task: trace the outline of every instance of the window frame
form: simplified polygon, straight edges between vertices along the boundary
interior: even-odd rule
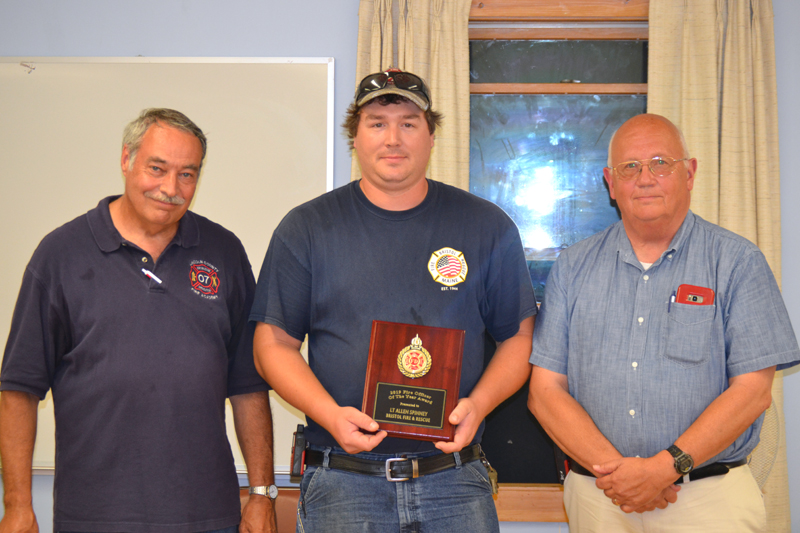
[[[543,25],[524,27],[517,27],[492,24],[491,26],[470,22],[469,40],[625,40],[644,41],[648,40],[648,30],[646,26],[638,25],[611,27],[600,27],[591,23],[553,26]],[[555,83],[470,83],[470,94],[647,94],[647,84]]]
[[[507,22],[526,21],[549,21],[553,22],[564,21],[568,22],[585,21],[615,22],[626,21],[647,21],[649,13],[649,0],[560,0],[556,3],[552,0],[472,0],[469,17],[470,23],[477,21]]]

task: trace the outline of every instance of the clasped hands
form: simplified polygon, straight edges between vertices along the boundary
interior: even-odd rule
[[[662,509],[677,501],[678,493],[681,487],[673,483],[677,477],[671,456],[667,459],[659,456],[667,452],[662,452],[648,459],[636,458],[619,458],[600,465],[594,465],[593,469],[599,476],[595,483],[613,503],[626,513],[651,511],[657,508]]]

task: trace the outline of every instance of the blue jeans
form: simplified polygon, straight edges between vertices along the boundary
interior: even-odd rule
[[[499,525],[487,472],[479,460],[464,464],[459,463],[455,468],[405,481],[391,482],[382,477],[357,474],[329,468],[325,466],[307,468],[300,486],[301,491],[297,513],[296,533],[340,533],[344,532],[395,533],[436,533],[440,532],[477,533],[499,533]],[[356,455],[361,458],[384,461],[395,456],[365,452]],[[415,455],[422,457],[441,453],[437,451]],[[331,448],[313,448],[330,453]],[[333,453],[345,453],[335,447]]]

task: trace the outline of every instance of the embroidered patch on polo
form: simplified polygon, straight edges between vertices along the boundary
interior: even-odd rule
[[[203,261],[197,260],[190,263],[190,282],[193,292],[207,299],[217,299],[220,285],[220,279],[218,273],[218,269],[209,263]]]
[[[468,267],[463,253],[452,248],[446,247],[432,253],[428,265],[428,269],[434,281],[447,286],[452,286],[465,281],[468,271]]]

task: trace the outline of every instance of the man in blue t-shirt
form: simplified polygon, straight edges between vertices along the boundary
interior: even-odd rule
[[[605,177],[623,220],[563,251],[550,272],[533,342],[529,406],[554,441],[570,456],[571,470],[565,481],[564,498],[571,531],[683,531],[724,532],[765,531],[766,519],[761,492],[746,462],[758,442],[764,412],[770,405],[774,372],[797,364],[800,353],[779,289],[763,254],[754,244],[693,214],[689,208],[698,160],[690,157],[681,132],[665,117],[644,113],[625,122],[612,137]]]
[[[410,73],[393,70],[369,75],[360,84],[344,125],[361,166],[362,178],[292,210],[273,234],[258,282],[251,320],[258,322],[254,344],[257,368],[283,398],[307,415],[309,443],[298,511],[298,532],[370,531],[374,532],[429,531],[493,532],[499,529],[486,467],[481,462],[479,445],[485,415],[525,383],[536,307],[518,230],[506,214],[496,206],[463,191],[424,178],[440,115],[431,109],[430,94],[422,79]],[[372,320],[465,330],[459,401],[448,420],[457,427],[453,442],[430,442],[389,437],[374,419],[361,412]],[[484,372],[484,342],[487,335],[499,344],[495,355]],[[304,336],[308,335],[308,364],[299,352]]]

